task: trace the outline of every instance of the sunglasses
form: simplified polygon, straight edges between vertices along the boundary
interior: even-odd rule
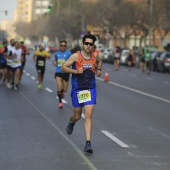
[[[85,42],[84,41],[84,45],[89,46],[87,45],[93,46],[93,43]]]
[[[59,45],[62,47],[66,47],[66,45]]]

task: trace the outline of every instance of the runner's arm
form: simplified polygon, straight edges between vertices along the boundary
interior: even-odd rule
[[[26,55],[30,55],[30,50],[29,52],[28,48],[26,48]]]
[[[50,59],[51,58],[50,54],[46,51],[46,54],[45,55],[47,59]]]
[[[57,58],[55,54],[55,58],[53,62],[52,63],[54,67],[55,65],[56,67],[57,63],[56,57]]]
[[[63,64],[61,68],[62,71],[68,73],[76,74],[80,74],[83,73],[83,67],[80,68],[76,70],[68,67],[74,64],[73,63],[77,61],[78,57],[78,55],[79,54],[75,53],[71,55]]]
[[[36,51],[33,56],[33,61],[36,62]]]
[[[94,53],[94,54],[96,58],[97,67],[96,68],[96,74],[98,77],[101,76],[102,62],[101,58],[96,54],[98,53]]]

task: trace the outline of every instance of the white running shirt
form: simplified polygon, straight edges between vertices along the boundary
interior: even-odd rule
[[[16,53],[16,56],[12,58],[12,60],[11,67],[14,68],[21,66],[21,59],[22,51],[23,50],[14,48],[12,51],[12,55]]]
[[[16,48],[10,45],[7,46],[8,50],[8,56],[10,53],[10,51],[12,51]],[[12,60],[12,59],[7,58],[6,61],[7,61],[7,65],[10,66],[11,66]]]

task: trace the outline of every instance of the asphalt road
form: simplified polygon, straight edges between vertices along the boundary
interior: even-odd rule
[[[54,73],[55,69],[52,65],[53,55],[51,60],[47,60],[43,91],[37,89],[35,66],[31,54],[28,58],[19,91],[10,90],[0,84],[0,152],[0,170],[97,170],[170,170],[170,74],[154,73],[147,75],[134,67],[130,73],[127,67],[121,66],[119,71],[114,70],[113,65],[104,63],[102,71],[102,77],[96,78],[97,82],[98,97],[93,116],[93,122],[92,145],[94,154],[90,156],[84,155],[83,151],[85,143],[84,123],[83,112],[82,118],[76,125],[72,135],[68,136],[65,129],[73,110],[71,105],[70,90],[70,85],[64,99],[64,109],[58,109],[58,101],[56,98],[57,89],[54,77]],[[109,82],[104,82],[105,70],[108,70],[109,76]]]

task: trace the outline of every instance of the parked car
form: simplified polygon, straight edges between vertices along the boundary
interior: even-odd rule
[[[100,51],[104,50],[104,45],[102,44],[96,44],[96,49]]]
[[[151,71],[158,71],[158,63],[160,56],[163,52],[164,51],[154,51],[150,52],[151,54]]]
[[[170,52],[163,52],[160,56],[158,62],[157,61],[158,67],[158,71],[163,72],[165,72],[167,70],[169,73],[170,71]]]
[[[126,60],[128,55],[127,55],[128,53],[129,55],[130,49],[123,49],[121,53],[120,60],[120,64],[124,64],[125,65],[126,64]]]
[[[111,51],[113,51],[113,48],[105,48],[101,56],[103,62],[108,62],[108,58],[110,50]]]
[[[116,49],[117,48],[113,48],[113,49],[109,51],[109,54],[107,58],[107,62],[113,64],[114,62],[114,52]]]

